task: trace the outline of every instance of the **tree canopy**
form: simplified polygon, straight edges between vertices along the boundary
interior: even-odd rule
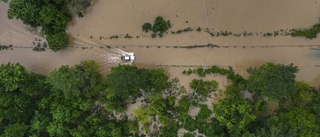
[[[299,72],[298,71],[298,68],[292,64],[288,65],[278,64],[268,63],[258,68],[250,68],[247,70],[250,75],[249,79],[248,80],[248,85],[247,85],[250,91],[257,93],[264,97],[268,97],[269,100],[277,101],[294,94],[295,90],[295,73]]]
[[[112,73],[107,76],[106,80],[106,84],[108,88],[106,89],[108,106],[112,108],[113,109],[117,108],[120,110],[124,108],[127,103],[131,100],[133,100],[142,95],[142,93],[147,93],[153,91],[160,91],[167,87],[167,83],[168,77],[164,74],[163,70],[157,69],[152,69],[150,70],[137,68],[137,67],[125,65],[120,65],[120,66],[112,68]]]
[[[98,73],[99,67],[94,61],[84,61],[79,64],[72,66],[63,66],[53,71],[47,76],[36,74],[28,71],[18,63],[9,63],[0,65],[0,136],[35,136],[94,136],[103,137],[136,136],[143,135],[164,137],[171,136],[178,136],[178,130],[182,128],[188,130],[183,136],[191,136],[196,132],[208,136],[225,136],[260,137],[269,136],[274,137],[299,136],[320,136],[320,92],[305,82],[293,80],[294,94],[287,92],[283,93],[287,100],[272,103],[262,98],[262,94],[256,94],[251,98],[245,98],[242,91],[246,89],[247,81],[239,75],[234,73],[233,69],[226,69],[213,67],[205,70],[207,75],[211,73],[225,75],[231,82],[224,91],[215,92],[218,82],[212,81],[200,81],[201,94],[186,92],[184,88],[179,86],[177,78],[170,82],[162,69],[146,69],[121,65],[113,68],[110,74],[104,78]],[[211,98],[203,93],[214,92],[218,94],[224,94],[224,96],[219,96],[211,108],[201,96]],[[141,104],[139,108],[134,110],[126,109],[127,105],[136,105]],[[190,84],[191,89],[200,80],[194,80]],[[198,109],[199,111],[191,115],[191,109]],[[284,86],[292,81],[283,81]],[[260,81],[260,84],[269,83]],[[129,112],[134,115],[129,117]]]
[[[32,27],[41,27],[44,33],[48,43],[50,49],[57,51],[63,48],[67,47],[69,41],[68,36],[65,31],[68,23],[72,19],[72,15],[79,14],[84,15],[81,13],[85,12],[86,8],[91,5],[91,0],[10,0],[9,3],[8,17],[11,19],[17,19],[22,20],[23,23]]]

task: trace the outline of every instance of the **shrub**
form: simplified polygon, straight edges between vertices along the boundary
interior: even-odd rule
[[[147,32],[151,31],[152,27],[151,23],[144,23],[142,27],[142,30],[147,33]]]
[[[187,71],[185,70],[181,73],[185,75],[187,74]]]
[[[199,93],[199,94],[204,96],[208,96],[209,93],[212,92],[216,91],[218,87],[218,82],[214,81],[215,80],[209,81],[205,81],[201,80],[193,79],[191,83],[190,82],[190,87],[195,90],[198,90],[195,92]]]
[[[45,48],[38,47],[36,47],[32,49],[34,50],[32,51],[45,51]]]
[[[127,33],[124,37],[125,38],[130,38],[128,39],[134,38]]]
[[[190,75],[194,72],[189,68],[188,72],[187,70],[187,75]]]
[[[196,30],[199,32],[202,30],[199,26]]]
[[[152,28],[152,31],[155,33],[163,33],[167,31],[171,26],[169,19],[168,21],[166,21],[162,18],[164,17],[159,16],[155,19],[154,24]]]
[[[4,45],[0,45],[0,51],[3,50],[8,50],[9,47]]]
[[[293,29],[293,30],[290,35],[294,37],[304,37],[309,39],[313,39],[317,37],[317,34],[320,33],[320,23],[319,23],[317,24],[316,24],[309,28],[301,29],[297,29],[299,30]]]
[[[156,38],[157,34],[153,33],[155,34],[151,34],[152,39],[153,38]]]

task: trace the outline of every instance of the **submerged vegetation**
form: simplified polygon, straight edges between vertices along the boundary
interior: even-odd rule
[[[143,31],[147,33],[147,32],[151,31],[154,32],[150,35],[152,35],[152,38],[154,38],[158,35],[159,37],[163,37],[164,33],[170,28],[171,28],[171,25],[170,20],[165,21],[162,16],[157,16],[155,20],[153,26],[150,22],[149,24],[148,22],[143,24],[142,29]]]
[[[191,81],[190,88],[195,91],[190,93],[180,86],[178,79],[169,80],[162,69],[146,69],[121,65],[113,68],[110,74],[105,77],[98,73],[99,66],[94,61],[86,61],[74,66],[63,66],[53,71],[47,76],[36,74],[28,71],[19,64],[1,64],[0,69],[0,108],[0,136],[99,136],[103,137],[134,136],[144,135],[165,137],[178,135],[178,129],[188,130],[182,136],[193,136],[197,135],[214,136],[270,136],[274,135],[281,136],[319,136],[320,114],[320,92],[303,81],[294,81],[294,75],[297,71],[296,67],[292,65],[273,64],[269,63],[257,68],[248,68],[249,78],[245,79],[235,72],[231,67],[226,69],[215,66],[184,71],[184,74],[192,75],[196,74],[200,77],[205,77],[211,75],[221,75],[227,77],[229,85],[224,90],[218,89],[218,82],[212,80],[206,81],[198,79]],[[133,115],[127,115],[127,106],[136,103],[141,103],[140,107],[133,111]],[[211,108],[205,102],[209,98],[218,99]],[[243,92],[247,90],[253,94],[252,98],[244,97]],[[199,110],[194,114],[190,114],[190,108]],[[219,97],[222,93],[224,97]],[[209,95],[213,93],[214,97]]]
[[[318,23],[309,28],[299,29],[294,29],[292,33],[290,34],[294,37],[304,37],[309,39],[313,39],[316,38],[318,33],[320,33],[320,23]]]

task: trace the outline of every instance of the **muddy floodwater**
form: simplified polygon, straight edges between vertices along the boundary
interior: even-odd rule
[[[63,50],[56,52],[47,51],[43,52],[36,52],[31,49],[38,44],[45,44],[45,39],[38,35],[39,31],[26,27],[21,21],[7,19],[6,13],[8,5],[0,3],[0,43],[6,45],[13,45],[12,49],[0,51],[0,63],[19,62],[31,71],[47,74],[62,65],[73,65],[85,60],[94,60],[101,66],[100,70],[104,75],[110,72],[110,68],[119,64],[129,64],[133,62],[124,62],[120,60],[122,52],[133,52],[136,58],[133,64],[142,67],[148,66],[165,68],[171,78],[182,77],[181,72],[185,69],[192,67],[216,65],[224,67],[231,66],[239,73],[246,76],[246,68],[261,65],[268,62],[289,64],[293,63],[299,67],[298,80],[306,80],[315,86],[319,86],[320,80],[320,38],[309,40],[302,38],[295,38],[284,35],[265,37],[264,33],[283,30],[288,31],[295,28],[303,28],[311,26],[319,21],[320,0],[307,1],[297,0],[185,0],[163,0],[159,1],[153,0],[97,0],[87,13],[84,18],[75,18],[69,25],[67,31],[70,36],[70,46]],[[144,33],[141,29],[142,24],[146,22],[152,22],[156,16],[162,16],[173,24],[164,38],[151,38],[150,33]],[[210,32],[229,31],[235,34],[253,33],[249,36],[212,36],[203,30],[209,30]],[[202,28],[201,32],[195,31],[172,35],[171,31],[187,28]],[[212,43],[220,46],[212,48],[180,48],[180,46],[206,45]],[[114,35],[120,35],[119,39],[109,39]],[[129,39],[123,36],[127,34],[133,37]]]

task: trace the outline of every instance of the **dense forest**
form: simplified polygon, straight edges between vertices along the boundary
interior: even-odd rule
[[[21,20],[25,24],[35,28],[40,27],[48,43],[50,49],[56,51],[61,49],[67,47],[69,40],[67,33],[65,31],[67,24],[71,21],[73,16],[83,17],[85,13],[87,8],[91,5],[91,0],[0,0],[0,1],[4,2],[9,3],[8,18],[11,19],[17,19]]]
[[[183,71],[185,75],[199,75],[199,78],[214,74],[226,76],[230,84],[222,91],[217,89],[219,83],[213,80],[209,81],[204,81],[200,79],[195,79],[190,82],[190,87],[195,92],[187,92],[185,88],[180,86],[178,79],[169,80],[162,69],[145,69],[132,66],[122,65],[112,68],[111,73],[104,77],[98,72],[99,66],[93,61],[85,61],[75,66],[63,66],[53,71],[47,76],[37,74],[27,71],[22,65],[9,63],[0,65],[0,136],[6,137],[33,136],[98,136],[105,137],[110,136],[114,137],[133,136],[155,136],[172,137],[177,136],[178,130],[182,128],[188,130],[182,135],[186,137],[201,136],[232,136],[257,137],[274,136],[278,137],[287,136],[308,136],[312,137],[320,136],[320,92],[304,81],[295,81],[295,75],[298,71],[297,67],[292,64],[288,65],[269,63],[257,68],[249,68],[247,73],[251,74],[247,80],[235,73],[232,68],[225,69],[214,66],[206,69],[201,68]],[[219,100],[210,108],[203,102],[210,97],[210,93],[216,93]],[[132,117],[126,115],[128,105],[135,103],[141,101],[141,106],[135,110]],[[198,107],[199,111],[196,116],[191,116],[187,113],[191,107]],[[249,98],[242,95],[245,90],[252,92],[253,96]]]

